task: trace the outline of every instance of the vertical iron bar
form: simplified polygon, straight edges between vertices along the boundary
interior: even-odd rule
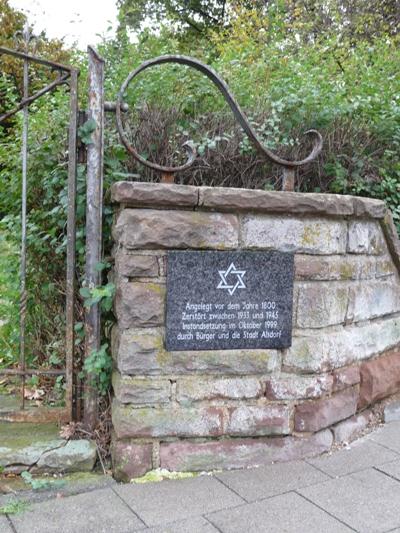
[[[68,144],[68,202],[67,225],[67,262],[66,285],[66,407],[70,421],[75,418],[75,414],[73,398],[74,382],[73,378],[74,356],[75,347],[74,324],[75,280],[76,250],[76,185],[77,163],[77,130],[78,108],[78,70],[71,70],[69,85],[70,89],[70,104],[69,121]]]
[[[86,284],[90,289],[101,283],[101,273],[96,269],[96,265],[100,262],[102,254],[102,218],[103,184],[103,140],[104,118],[104,61],[93,47],[88,47],[89,65],[89,101],[88,118],[95,120],[96,128],[92,135],[92,142],[88,145],[87,160],[87,196],[86,219]],[[85,357],[89,357],[92,352],[100,348],[100,306],[96,304],[86,311],[85,320]],[[93,429],[97,421],[98,403],[98,397],[97,388],[93,385],[95,381],[95,376],[88,375],[85,383],[84,404],[84,425],[89,429]]]
[[[294,168],[290,168],[284,167],[283,170],[282,187],[282,191],[294,191],[295,181],[295,170]]]
[[[28,105],[24,105],[23,110],[22,155],[22,196],[21,219],[21,246],[20,269],[20,340],[19,344],[20,360],[19,362],[20,370],[25,371],[25,358],[26,328],[27,295],[26,284],[26,267],[27,245],[26,241],[27,233],[27,171],[28,149],[28,132],[29,110]],[[29,95],[29,63],[27,59],[24,59],[23,68],[23,98],[26,99]],[[25,409],[25,375],[21,375],[21,409]],[[29,26],[26,24],[23,31],[24,42],[26,50],[28,49],[30,37],[29,30]]]

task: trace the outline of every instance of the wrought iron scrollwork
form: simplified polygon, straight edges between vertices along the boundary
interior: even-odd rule
[[[164,166],[144,159],[129,142],[124,130],[122,122],[123,100],[126,89],[133,79],[145,70],[157,65],[168,63],[176,63],[188,66],[206,75],[217,87],[230,107],[235,117],[254,146],[258,151],[272,162],[287,169],[294,169],[312,161],[317,157],[321,150],[323,145],[322,135],[315,129],[305,131],[305,135],[313,137],[313,146],[311,151],[308,156],[301,160],[286,160],[277,155],[263,145],[244,113],[235,99],[225,81],[217,74],[215,70],[196,59],[190,57],[177,55],[164,55],[144,62],[137,68],[130,73],[122,85],[117,98],[116,107],[116,114],[117,126],[121,140],[128,151],[134,158],[142,164],[152,169],[167,174],[171,174],[188,169],[195,161],[197,154],[193,146],[187,143],[183,145],[188,155],[187,160],[183,165],[172,167]]]

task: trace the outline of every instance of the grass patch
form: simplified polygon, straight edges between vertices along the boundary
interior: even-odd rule
[[[21,500],[16,500],[5,504],[4,506],[0,507],[0,515],[7,515],[5,514],[13,515],[20,514],[26,511],[30,508],[30,504],[28,502]]]

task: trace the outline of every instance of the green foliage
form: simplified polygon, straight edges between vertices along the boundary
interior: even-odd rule
[[[90,119],[83,124],[83,125],[78,128],[78,134],[83,143],[86,145],[92,144],[92,134],[95,130],[97,125],[95,120],[94,119]]]
[[[112,359],[109,350],[108,342],[101,345],[100,350],[95,350],[84,360],[84,372],[81,373],[81,377],[85,377],[89,381],[90,385],[96,387],[101,395],[106,395],[110,385],[112,368]]]
[[[20,514],[30,509],[30,505],[28,502],[21,500],[13,500],[0,507],[0,515],[6,515],[4,514],[13,515]]]
[[[34,478],[30,472],[25,471],[20,474],[26,484],[30,486],[34,490],[45,490],[53,488],[60,488],[64,486],[66,482],[61,479],[54,479]]]

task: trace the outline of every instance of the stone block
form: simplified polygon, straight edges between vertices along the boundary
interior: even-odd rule
[[[349,289],[340,284],[326,283],[310,283],[299,286],[299,292],[297,308],[297,327],[302,328],[319,328],[344,323],[348,302],[348,295]]]
[[[343,421],[332,427],[334,438],[335,443],[347,443],[351,441],[361,434],[362,431],[366,429],[370,421],[371,417],[371,411],[364,411],[364,412],[354,416],[348,419]]]
[[[123,249],[119,249],[115,258],[115,270],[118,275],[129,277],[157,277],[159,274],[159,270],[158,257],[154,255],[148,255],[129,253]]]
[[[353,325],[328,332],[326,330],[316,333],[314,329],[309,332],[305,330],[295,331],[292,346],[283,354],[283,365],[286,370],[305,373],[324,372],[351,364],[371,357],[377,354],[388,350],[398,345],[400,341],[400,317],[393,317],[375,321],[360,325]]]
[[[378,222],[372,221],[362,221],[352,220],[349,223],[348,238],[348,244],[347,249],[349,253],[376,254],[382,253],[385,249],[383,234]]]
[[[185,403],[190,403],[194,401],[224,399],[248,399],[260,397],[263,393],[263,388],[259,379],[252,377],[226,378],[221,379],[209,377],[193,377],[195,378],[178,379],[177,384],[176,397],[178,402]]]
[[[195,207],[198,203],[199,189],[193,186],[173,184],[121,181],[114,183],[111,187],[111,198],[112,202],[132,206],[141,206],[160,207],[169,206],[173,208],[180,207]]]
[[[161,467],[174,471],[209,471],[221,469],[233,469],[255,467],[270,464],[274,462],[281,462],[300,459],[312,456],[328,451],[332,444],[332,433],[328,430],[323,431],[306,437],[281,437],[241,438],[203,442],[193,442],[184,440],[170,443],[161,443],[160,452]]]
[[[397,274],[397,270],[390,256],[383,256],[385,257],[381,258],[380,257],[376,259],[376,277],[379,278],[385,277],[392,276],[395,274]]]
[[[360,368],[361,378],[359,407],[361,408],[373,403],[395,393],[400,392],[400,351],[395,351],[391,353],[363,363]]]
[[[332,389],[333,379],[332,375],[327,374],[308,376],[302,376],[290,374],[277,376],[273,376],[266,381],[266,398],[273,400],[287,400],[304,399],[317,398],[330,393]]]
[[[285,435],[290,433],[290,419],[291,411],[289,407],[285,405],[273,404],[268,404],[264,405],[250,406],[243,405],[236,407],[228,407],[228,421],[226,429],[226,434],[233,436],[254,436],[277,435]]]
[[[333,384],[332,391],[336,392],[352,386],[356,385],[360,383],[360,370],[359,366],[349,366],[351,367],[342,368],[338,369],[333,372]]]
[[[130,403],[136,405],[143,405],[162,404],[169,403],[171,391],[171,384],[169,380],[161,380],[153,378],[139,378],[128,376],[121,376],[118,372],[114,372],[112,379],[114,394],[118,401],[122,403]]]
[[[149,327],[162,325],[164,321],[165,293],[166,291],[165,285],[157,283],[120,282],[117,287],[114,305],[119,327],[123,329],[134,327]]]
[[[276,249],[280,251],[315,254],[343,254],[346,250],[346,239],[347,227],[345,222],[320,218],[305,218],[299,219],[280,216],[245,215],[242,220],[242,247],[258,249]]]
[[[394,264],[400,272],[400,241],[397,230],[392,217],[391,212],[387,209],[385,216],[380,222],[383,233],[385,235],[387,247],[389,251]]]
[[[42,454],[33,469],[37,472],[80,472],[93,470],[97,456],[97,448],[95,442],[81,439],[79,440],[71,440],[64,442],[63,446],[49,450]]]
[[[164,348],[164,328],[139,328],[113,332],[113,356],[116,361],[119,371],[123,374],[156,375],[180,375],[190,373],[202,373],[216,375],[244,375],[267,374],[280,367],[281,357],[280,352],[276,350],[239,350],[217,351],[195,351],[167,352]]]
[[[342,391],[335,394],[328,398],[319,399],[310,401],[297,405],[295,410],[294,423],[295,430],[301,432],[315,432],[328,427],[355,414],[357,408],[358,396],[358,388],[354,387]]]
[[[223,408],[213,407],[183,408],[178,407],[160,408],[133,408],[126,406],[120,404],[114,400],[112,408],[112,418],[115,432],[118,439],[144,437],[142,438],[155,437],[202,437],[219,436],[223,434]]]
[[[400,311],[400,283],[396,278],[395,280],[381,281],[375,280],[368,283],[359,283],[355,284],[350,288],[349,297],[349,305],[347,313],[347,320],[356,322],[395,313]]]
[[[311,281],[315,280],[322,281],[347,280],[370,279],[375,277],[377,269],[377,258],[368,256],[341,255],[325,256],[301,255],[295,255],[295,279],[300,280]],[[388,269],[387,265],[385,266],[382,261],[381,269]],[[389,262],[386,259],[385,263]]]
[[[111,450],[113,469],[113,476],[117,481],[128,482],[132,479],[142,476],[147,472],[152,469],[152,450],[153,446],[151,443],[145,444],[128,441],[120,441],[114,440],[112,443]]]
[[[163,248],[184,249],[188,248],[205,249],[233,249],[238,247],[238,221],[236,215],[228,214],[187,211],[139,209],[123,209],[119,215],[113,229],[114,240],[129,249],[156,249]]]

